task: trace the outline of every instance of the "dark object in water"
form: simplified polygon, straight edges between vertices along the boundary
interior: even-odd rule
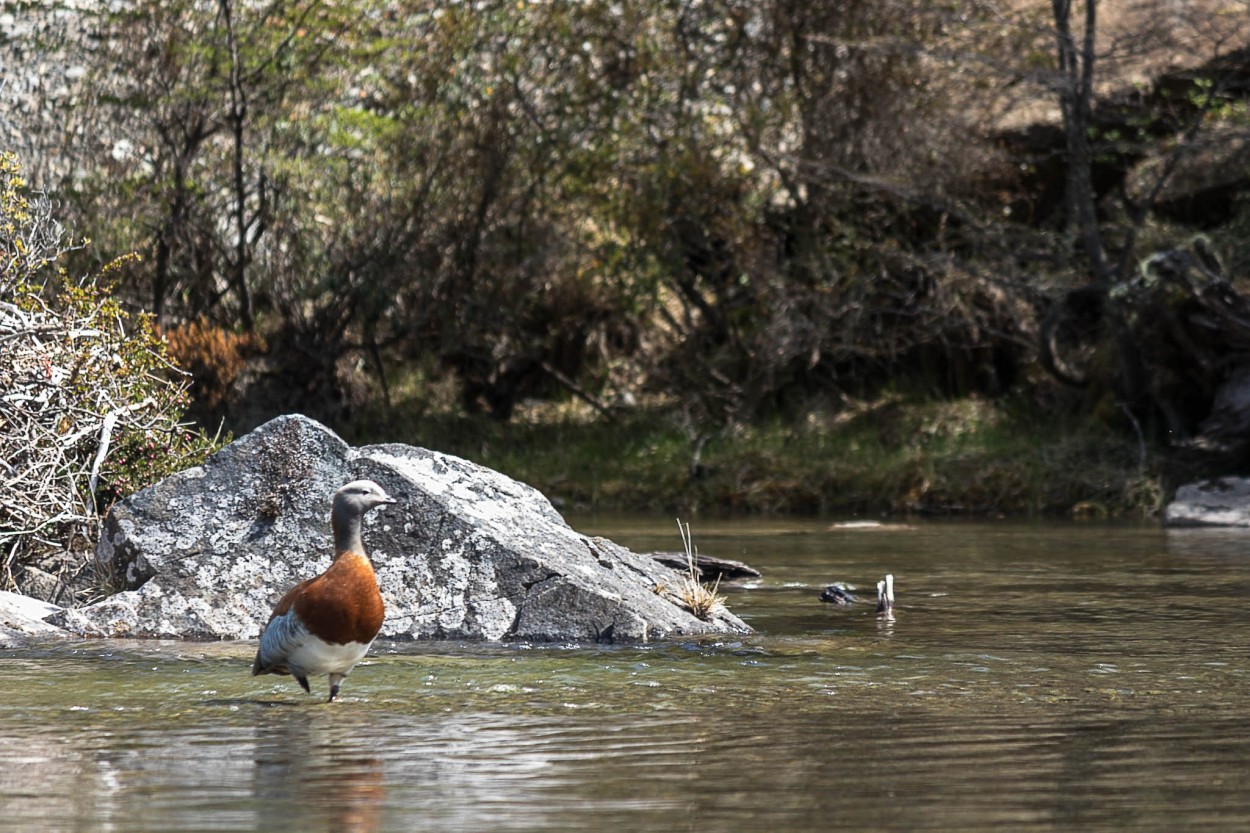
[[[851,591],[855,587],[844,582],[835,582],[825,587],[820,595],[821,601],[841,606],[848,606],[857,602],[857,597]],[[892,618],[895,599],[894,595],[893,574],[887,574],[883,580],[877,582],[877,603],[876,612]]]
[[[761,572],[742,562],[708,556],[695,553],[694,564],[697,580],[711,582],[715,581],[732,582],[761,577]],[[685,573],[689,568],[686,554],[682,552],[651,552],[650,557],[671,568]]]
[[[850,605],[857,601],[857,597],[850,592],[852,587],[842,582],[836,582],[825,587],[820,596],[821,601],[837,605]]]

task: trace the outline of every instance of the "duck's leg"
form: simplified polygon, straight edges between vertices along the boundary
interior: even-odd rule
[[[341,683],[346,675],[337,673],[329,673],[330,694],[328,702],[332,702],[337,699],[340,689]]]
[[[306,693],[311,693],[311,691],[308,680],[306,675],[294,672],[292,674]]]

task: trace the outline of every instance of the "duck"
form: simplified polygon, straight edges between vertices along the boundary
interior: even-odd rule
[[[892,619],[895,601],[894,590],[894,576],[891,574],[887,574],[884,579],[877,582],[877,613],[885,616]]]
[[[293,676],[306,693],[311,693],[308,677],[328,675],[330,703],[337,700],[343,680],[366,654],[380,630],[384,617],[384,606],[372,564],[364,548],[361,535],[362,517],[375,508],[396,503],[381,486],[371,480],[356,480],[335,491],[331,516],[335,553],[331,564],[325,571],[290,588],[277,602],[263,631],[252,669],[252,676],[272,674]]]

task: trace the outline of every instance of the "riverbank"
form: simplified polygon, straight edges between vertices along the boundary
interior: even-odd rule
[[[943,401],[888,396],[871,403],[853,403],[834,412],[813,410],[801,418],[730,427],[701,441],[689,433],[679,409],[659,403],[616,412],[610,420],[576,404],[526,406],[508,423],[445,412],[424,412],[399,404],[386,413],[365,413],[339,431],[352,442],[397,441],[460,455],[539,488],[559,505],[572,511],[660,511],[686,513],[804,513],[871,517],[895,514],[1046,515],[1113,517],[1156,515],[1166,497],[1159,468],[1131,436],[1087,419],[1054,417],[1016,400],[991,401],[980,397]]]

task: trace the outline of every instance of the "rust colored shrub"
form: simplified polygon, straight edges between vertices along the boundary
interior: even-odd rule
[[[248,357],[264,349],[264,343],[260,336],[252,333],[235,333],[200,318],[168,329],[164,333],[170,354],[181,367],[192,375],[191,392],[209,411],[215,411],[228,402],[235,382],[244,368]]]

